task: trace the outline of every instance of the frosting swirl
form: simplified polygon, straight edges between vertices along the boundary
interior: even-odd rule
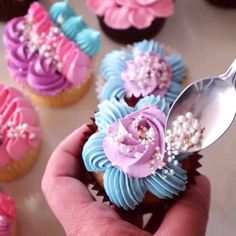
[[[126,29],[132,27],[139,29],[143,29],[149,27],[155,18],[160,17],[168,17],[172,15],[174,10],[174,5],[173,0],[147,0],[149,1],[141,0],[87,0],[87,3],[90,9],[97,15],[103,17],[106,24],[110,27],[114,29]]]
[[[18,46],[22,44],[21,36],[23,35],[23,31],[25,27],[26,22],[24,18],[22,17],[17,17],[19,18],[15,18],[8,22],[5,28],[3,36],[3,40],[4,44],[8,50],[12,50],[17,48]]]
[[[0,84],[0,167],[8,164],[12,160],[19,160],[25,156],[30,149],[34,149],[39,147],[41,139],[41,131],[39,127],[38,117],[30,102],[17,90],[11,87],[8,87]]]
[[[38,92],[43,95],[54,95],[72,86],[72,84],[67,81],[64,76],[59,74],[57,71],[56,66],[53,60],[44,58],[45,57],[39,57],[33,62],[35,63],[30,64],[27,79],[28,83],[31,87],[32,89],[37,91]]]
[[[166,119],[166,115],[155,106],[154,105],[145,107],[137,112],[131,114],[113,124],[108,128],[107,135],[103,142],[104,151],[107,157],[112,163],[112,164],[126,173],[133,177],[141,178],[146,177],[154,173],[158,168],[163,169],[164,149],[165,149],[164,134],[164,126]]]

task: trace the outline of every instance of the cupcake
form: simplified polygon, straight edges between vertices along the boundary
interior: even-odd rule
[[[115,98],[120,99],[126,99],[128,103],[146,96],[151,95],[165,97],[168,103],[172,103],[177,97],[183,89],[183,82],[187,75],[187,69],[180,55],[176,53],[172,50],[156,41],[150,40],[151,41],[144,40],[134,44],[126,49],[113,51],[105,56],[102,62],[101,69],[101,75],[98,79],[97,84],[98,99],[103,100]]]
[[[92,59],[98,53],[100,46],[100,34],[95,30],[88,28],[82,17],[76,15],[74,11],[70,6],[67,1],[56,3],[51,7],[49,13],[40,3],[33,3],[30,7],[27,15],[23,17],[15,18],[8,23],[5,29],[3,41],[7,50],[8,58],[8,67],[12,75],[14,80],[21,84],[27,90],[34,100],[40,104],[52,107],[57,107],[69,105],[76,102],[88,90],[92,77]]]
[[[7,21],[15,17],[21,16],[25,14],[26,14],[27,11],[30,5],[30,4],[34,2],[34,0],[0,0],[0,21]]]
[[[15,236],[16,234],[16,208],[14,200],[9,196],[1,192],[0,193],[0,235],[3,236]]]
[[[39,123],[37,114],[32,105],[19,91],[11,87],[0,84],[0,182],[5,182],[13,180],[18,178],[22,176],[31,169],[37,159],[39,151],[41,138],[41,131],[39,127]]]
[[[126,1],[116,0],[87,0],[87,4],[90,9],[98,18],[101,27],[108,37],[117,42],[122,43],[131,43],[145,39],[151,38],[160,31],[164,23],[166,18],[172,15],[174,10],[174,0],[130,0]]]
[[[236,0],[206,0],[209,2],[217,6],[218,6],[226,8],[235,8],[236,6]]]
[[[149,207],[170,199],[175,199],[186,189],[189,184],[194,182],[194,178],[197,173],[195,168],[199,167],[198,159],[201,157],[195,153],[186,155],[186,151],[193,145],[198,145],[201,141],[201,137],[203,130],[198,121],[190,112],[177,118],[172,129],[167,131],[167,135],[165,135],[165,126],[169,105],[164,98],[156,97],[152,95],[141,99],[134,107],[129,107],[125,101],[107,100],[100,104],[98,112],[95,115],[95,129],[83,146],[82,157],[87,171],[91,172],[94,179],[105,191],[111,202],[115,205],[126,210],[134,209],[140,205]],[[195,141],[196,137],[198,137],[198,142]],[[198,124],[198,128],[197,126],[192,124]]]

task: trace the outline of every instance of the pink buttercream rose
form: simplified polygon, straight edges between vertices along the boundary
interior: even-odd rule
[[[2,193],[0,193],[0,215],[4,215],[8,216],[12,218],[15,218],[16,216],[16,209],[15,204],[11,197],[8,196]]]
[[[157,170],[162,168],[164,164],[163,160],[164,156],[165,143],[164,138],[164,128],[166,119],[166,115],[154,105],[150,105],[119,120],[113,124],[108,128],[107,135],[104,140],[103,145],[105,154],[112,164],[129,175],[134,177],[141,178],[149,176]]]
[[[87,0],[88,5],[91,10],[97,15],[103,17],[106,24],[110,27],[116,29],[126,29],[130,27],[134,27],[140,29],[148,28],[151,24],[154,19],[158,17],[163,18],[171,16],[173,14],[174,6],[173,0]]]

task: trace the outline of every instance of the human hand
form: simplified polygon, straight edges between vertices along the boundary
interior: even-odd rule
[[[114,208],[106,205],[104,203],[95,201],[84,184],[80,180],[83,173],[82,169],[81,156],[83,141],[83,133],[94,133],[87,125],[83,125],[64,140],[56,149],[49,160],[42,182],[42,189],[49,205],[55,215],[64,228],[67,236],[90,236],[94,235],[99,236],[109,235],[113,236],[120,235],[124,236],[128,235],[135,236],[149,236],[151,234],[124,220],[121,217]],[[208,179],[201,175],[196,178],[196,185],[192,186],[185,192],[167,212],[159,228],[154,234],[156,236],[204,236],[208,219],[210,199],[210,185]]]

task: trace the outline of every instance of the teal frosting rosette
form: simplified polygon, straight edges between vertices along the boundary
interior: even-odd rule
[[[98,129],[95,133],[90,136],[83,148],[82,157],[86,168],[89,172],[104,173],[104,189],[111,202],[120,207],[127,210],[136,208],[143,200],[147,191],[162,199],[170,199],[174,198],[184,191],[188,182],[188,176],[186,171],[182,168],[181,161],[189,156],[181,154],[177,154],[172,160],[171,156],[167,157],[165,145],[165,126],[167,113],[169,109],[169,103],[163,98],[151,95],[141,99],[134,107],[129,106],[123,99],[119,101],[115,99],[105,101],[98,106],[99,110],[95,115],[95,122]]]
[[[176,53],[172,50],[156,41],[152,40],[144,40],[133,45],[126,50],[116,50],[106,55],[102,62],[101,69],[101,77],[106,81],[102,89],[98,88],[99,96],[101,100],[116,98],[121,99],[133,97],[140,98],[150,95],[165,97],[168,103],[173,103],[182,90],[183,88],[183,81],[186,77],[187,73],[186,67],[180,55]]]

